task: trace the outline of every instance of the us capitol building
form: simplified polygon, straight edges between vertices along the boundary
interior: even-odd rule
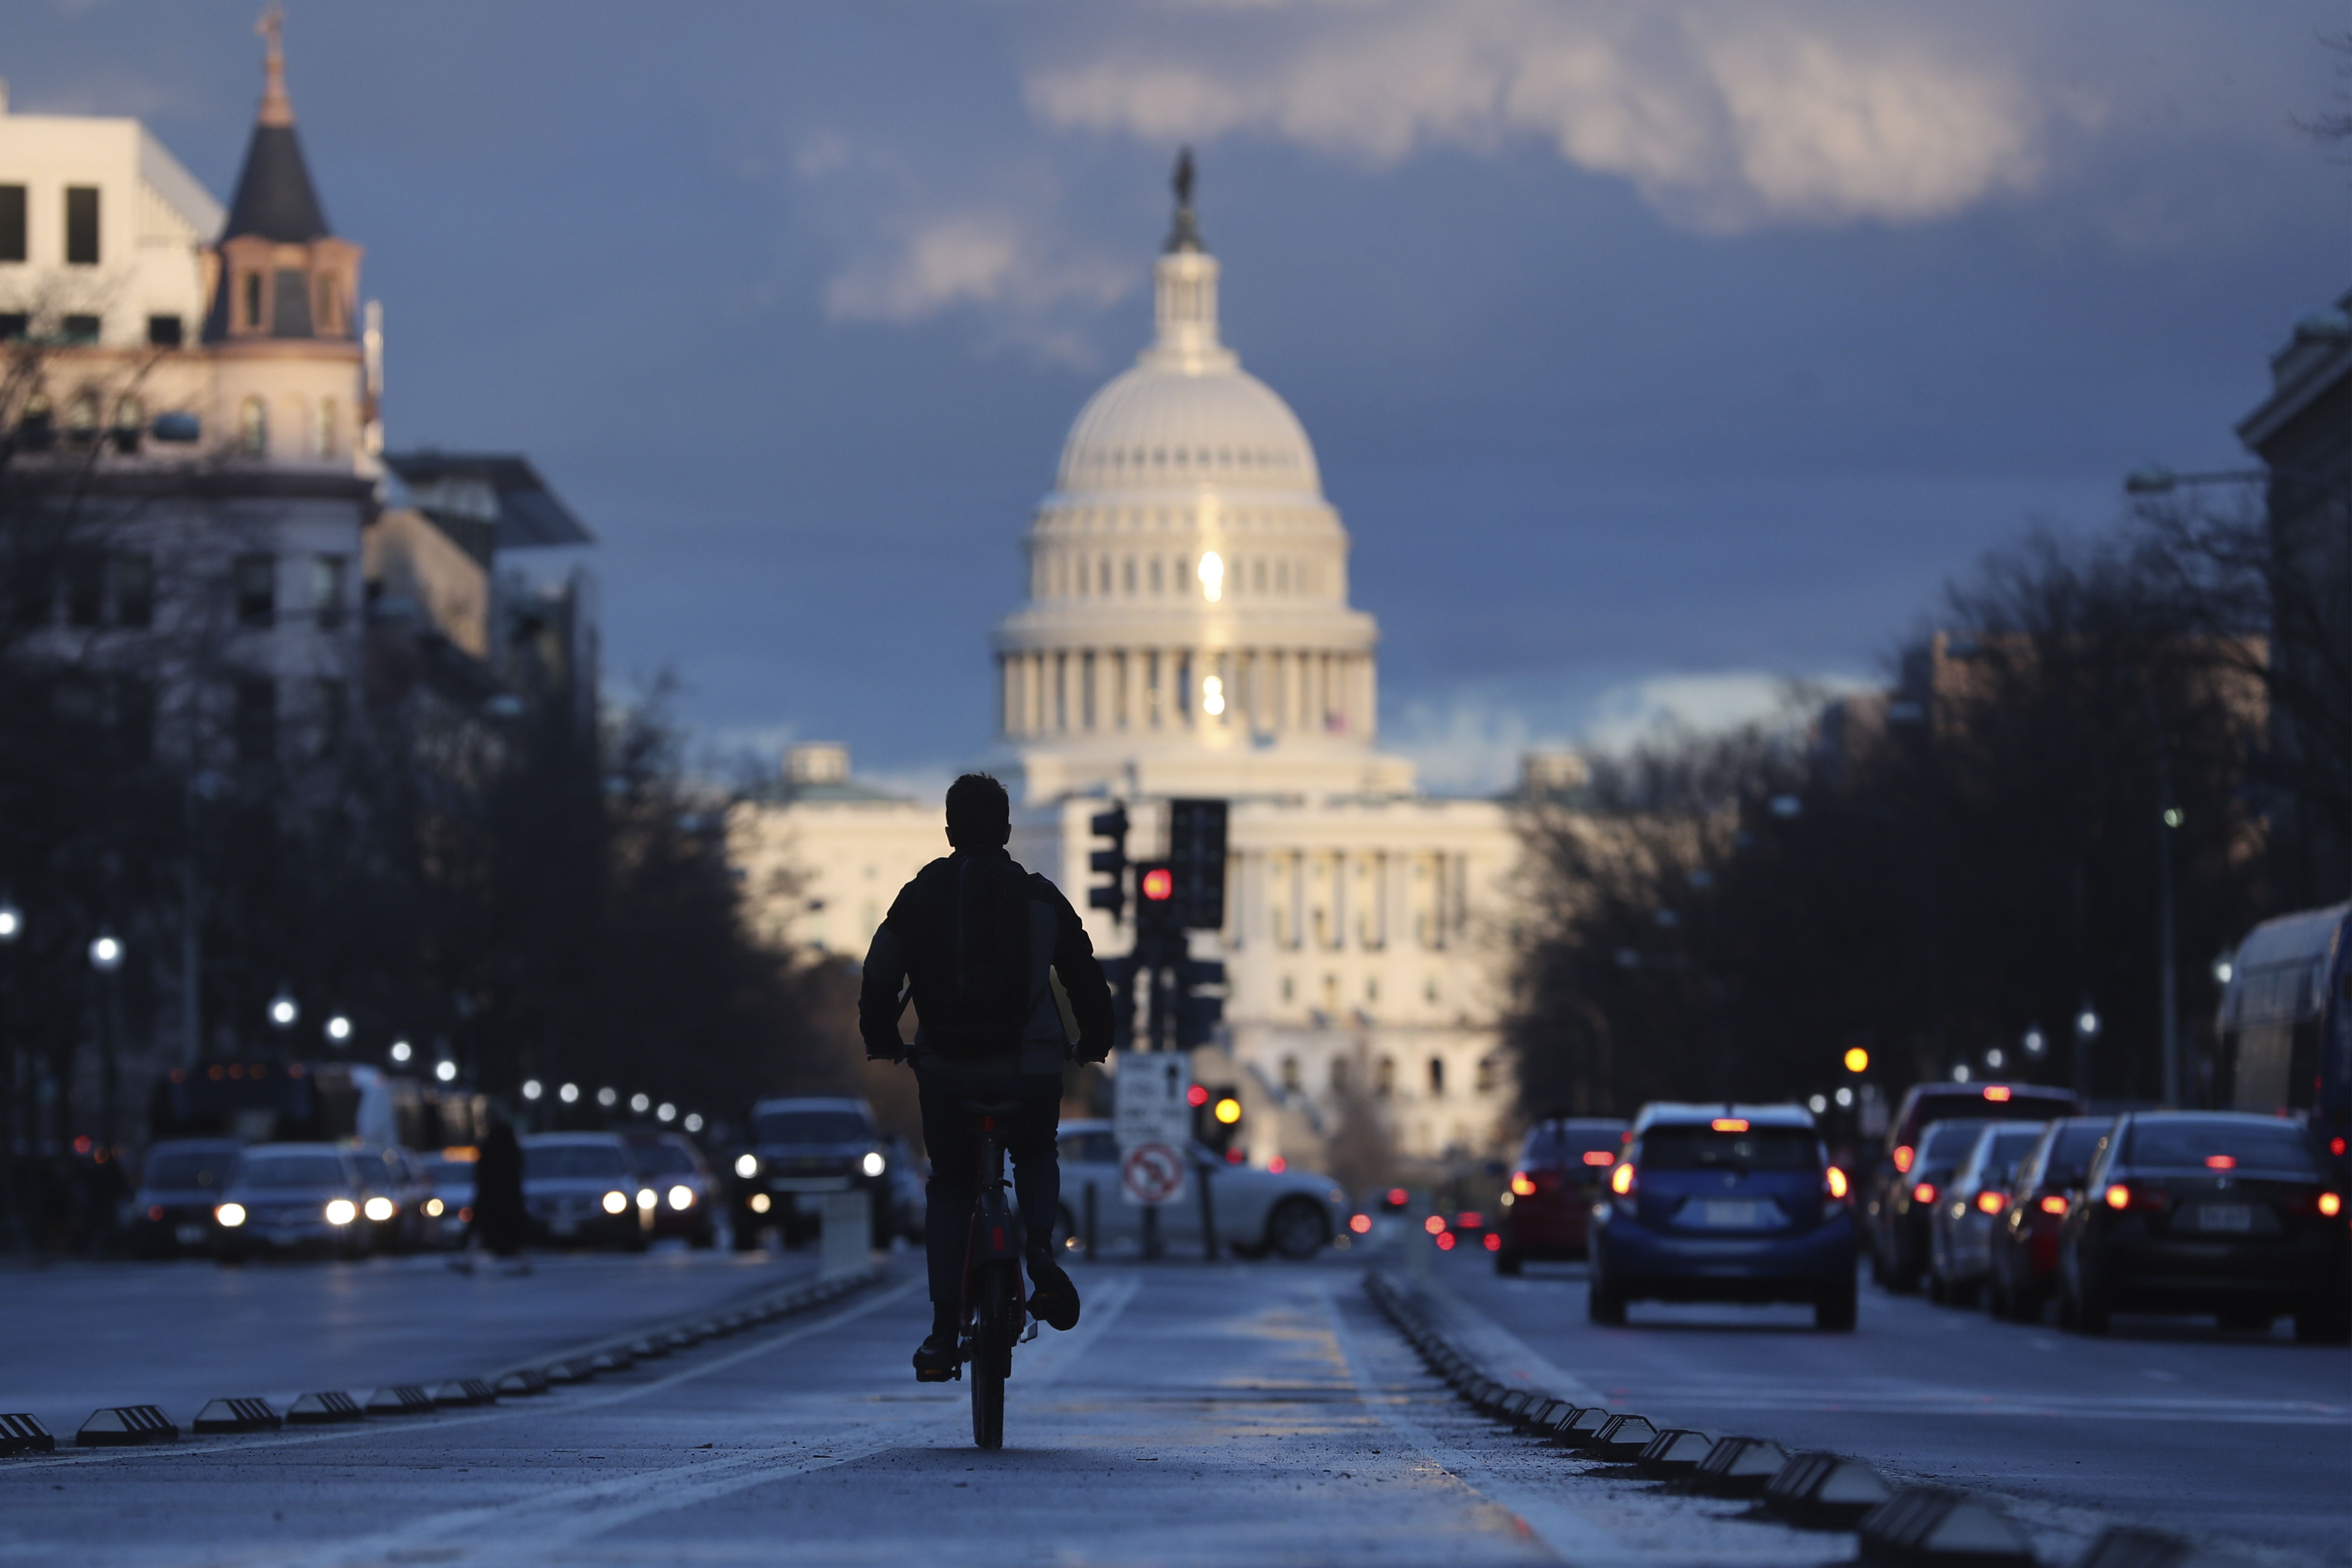
[[[1496,1037],[1508,880],[1519,852],[1505,803],[1420,795],[1412,763],[1377,749],[1377,623],[1349,602],[1349,541],[1302,425],[1280,395],[1246,372],[1218,333],[1219,270],[1183,198],[1165,252],[1156,260],[1154,341],[1080,410],[1025,539],[1029,595],[995,630],[1001,773],[1015,795],[1012,853],[1085,907],[1092,816],[1123,800],[1135,821],[1128,853],[1149,859],[1164,841],[1166,800],[1197,795],[1231,801],[1225,928],[1194,936],[1195,956],[1222,956],[1229,969],[1224,1039],[1195,1053],[1195,1080],[1241,1084],[1249,1158],[1316,1165],[1348,1100],[1372,1106],[1406,1158],[1486,1153],[1503,1138],[1514,1087]],[[857,958],[901,883],[946,848],[939,802],[901,800],[852,779],[845,747],[793,747],[776,789],[735,809],[730,832],[757,926],[770,940]],[[1125,952],[1132,931],[1086,910],[1098,951]],[[1549,782],[1575,758],[1530,757],[1530,779]]]

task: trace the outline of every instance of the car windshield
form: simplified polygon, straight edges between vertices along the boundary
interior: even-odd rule
[[[2059,1131],[2046,1163],[2042,1179],[2044,1185],[2069,1186],[2079,1184],[2086,1173],[2089,1162],[2107,1131],[2109,1123],[2100,1122],[2088,1125],[2065,1127]]]
[[[842,1110],[772,1110],[754,1115],[754,1136],[757,1142],[774,1144],[835,1144],[866,1141],[873,1138],[873,1129],[865,1117],[856,1111]]]
[[[160,1190],[206,1188],[217,1191],[226,1186],[239,1162],[239,1152],[231,1150],[162,1153],[150,1158],[144,1184],[151,1188]]]
[[[560,1144],[549,1146],[526,1146],[523,1152],[526,1179],[578,1179],[619,1178],[627,1173],[620,1148],[607,1144]]]
[[[1985,1118],[1970,1118],[1966,1120],[1939,1122],[1925,1131],[1918,1156],[1918,1163],[1957,1163],[1967,1155],[1982,1131],[1981,1122]]]
[[[425,1180],[436,1186],[458,1186],[472,1184],[474,1166],[471,1163],[428,1155],[420,1162]]]
[[[1986,1152],[1981,1169],[1988,1177],[1998,1179],[2009,1172],[2038,1143],[2042,1129],[2036,1127],[2001,1131],[1991,1134],[1991,1147]]]
[[[637,1148],[635,1152],[636,1165],[642,1173],[651,1175],[693,1174],[696,1171],[695,1162],[688,1151],[673,1145],[657,1144]]]
[[[2141,1120],[2133,1124],[2124,1158],[2127,1164],[2144,1167],[2178,1167],[2258,1171],[2315,1179],[2316,1164],[2302,1130],[2292,1123],[2198,1118]]]
[[[1643,1171],[1702,1170],[1724,1168],[1750,1170],[1808,1171],[1819,1168],[1818,1140],[1811,1131],[1790,1127],[1756,1127],[1745,1131],[1718,1131],[1704,1126],[1653,1126],[1643,1135],[1639,1160]]]
[[[1982,1090],[1945,1091],[1924,1096],[1915,1104],[1907,1122],[1911,1134],[1896,1141],[1909,1143],[1932,1124],[1948,1122],[1979,1122],[1990,1120],[2025,1119],[2053,1119],[2077,1113],[2078,1108],[2068,1096],[2052,1091],[2020,1088],[2010,1089],[2003,1100],[1987,1100]]]
[[[1623,1128],[1609,1125],[1588,1127],[1553,1124],[1530,1129],[1520,1154],[1521,1167],[1556,1166],[1604,1168],[1612,1164],[1622,1144]]]
[[[261,1188],[327,1187],[345,1185],[347,1177],[341,1162],[332,1154],[320,1153],[264,1156],[248,1160],[238,1173],[239,1185]]]

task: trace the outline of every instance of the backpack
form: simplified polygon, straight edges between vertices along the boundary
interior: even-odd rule
[[[967,855],[934,861],[917,877],[902,915],[895,911],[892,921],[904,929],[912,995],[925,1047],[948,1059],[969,1059],[1016,1051],[1038,998],[1032,985],[1030,876],[1006,855]]]

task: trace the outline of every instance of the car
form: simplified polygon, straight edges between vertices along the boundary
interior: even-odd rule
[[[2263,1331],[2282,1312],[2293,1312],[2298,1340],[2339,1343],[2352,1337],[2352,1232],[2347,1232],[2343,1193],[2327,1173],[2306,1126],[2280,1118],[2236,1112],[2149,1111],[2122,1114],[2104,1137],[2061,1228],[2058,1268],[2061,1322],[2086,1334],[2105,1334],[2116,1310],[2212,1312],[2224,1329]]]
[[[167,1258],[208,1252],[215,1213],[246,1147],[236,1139],[187,1139],[159,1142],[148,1147],[139,1186],[133,1197],[128,1239],[134,1256],[150,1258]]]
[[[461,1249],[467,1245],[472,1218],[478,1150],[471,1146],[451,1146],[419,1155],[415,1164],[429,1192],[421,1205],[424,1213],[423,1245],[444,1249]]]
[[[561,1132],[530,1135],[520,1139],[527,1233],[532,1243],[615,1247],[640,1252],[651,1244],[656,1194],[638,1180],[628,1142],[617,1134],[603,1132]]]
[[[406,1254],[425,1245],[426,1215],[424,1207],[434,1194],[410,1152],[394,1145],[352,1145],[353,1165],[367,1192],[362,1202],[362,1223],[371,1228],[372,1250]]]
[[[1588,1312],[1594,1323],[1622,1326],[1632,1300],[1798,1301],[1812,1304],[1818,1329],[1850,1331],[1855,1322],[1856,1235],[1846,1175],[1832,1163],[1811,1115],[1801,1106],[1653,1103],[1638,1112],[1622,1158],[1612,1166],[1603,1200],[1594,1204]]]
[[[2040,1121],[2082,1113],[2081,1102],[2072,1092],[2046,1086],[2008,1082],[1976,1084],[1940,1081],[1916,1085],[1906,1094],[1889,1125],[1882,1150],[1861,1196],[1864,1245],[1869,1248],[1874,1281],[1893,1291],[1916,1289],[1929,1258],[1928,1211],[1912,1199],[1922,1177],[1913,1172],[1924,1130],[1936,1123],[2018,1119]]]
[[[677,1132],[627,1133],[640,1182],[657,1194],[653,1231],[655,1237],[681,1237],[697,1250],[716,1247],[718,1237],[718,1183],[698,1147],[689,1140]]]
[[[1240,1257],[1276,1256],[1299,1261],[1316,1257],[1346,1230],[1349,1211],[1347,1194],[1329,1177],[1317,1173],[1232,1163],[1203,1143],[1190,1146],[1188,1187],[1181,1200],[1159,1206],[1158,1234],[1171,1250],[1202,1247],[1202,1183],[1206,1182],[1218,1242]],[[1062,1121],[1058,1133],[1061,1203],[1056,1230],[1066,1247],[1084,1245],[1088,1194],[1092,1192],[1096,1245],[1105,1247],[1141,1242],[1144,1209],[1126,1197],[1116,1136],[1108,1120],[1076,1119]]]
[[[362,1212],[370,1194],[348,1149],[330,1142],[283,1142],[257,1144],[246,1151],[214,1211],[212,1244],[215,1257],[225,1263],[240,1263],[259,1254],[323,1251],[349,1259],[367,1256],[374,1237]]]
[[[1957,1123],[1974,1130],[1973,1141],[1931,1209],[1928,1286],[1931,1300],[1960,1306],[1974,1306],[1990,1271],[1990,1233],[2012,1199],[2011,1182],[2019,1161],[2038,1142],[2046,1124],[2035,1121],[2002,1121],[1982,1123]]]
[[[824,1194],[858,1190],[868,1194],[875,1246],[887,1245],[891,1224],[890,1158],[866,1100],[845,1097],[799,1097],[759,1101],[751,1110],[750,1143],[731,1160],[730,1198],[736,1250],[757,1247],[762,1229],[776,1226],[787,1247],[799,1246],[816,1236]]]
[[[1630,1123],[1621,1119],[1552,1118],[1537,1121],[1527,1131],[1505,1191],[1499,1195],[1495,1266],[1499,1274],[1517,1275],[1525,1258],[1577,1260],[1587,1255],[1591,1210],[1630,1131]]]
[[[2084,1185],[2089,1162],[2113,1122],[2113,1117],[2074,1117],[2053,1121],[2019,1165],[2006,1211],[1997,1217],[1989,1237],[1988,1307],[1994,1315],[2023,1322],[2039,1321],[2055,1278],[2058,1239],[2065,1213]]]

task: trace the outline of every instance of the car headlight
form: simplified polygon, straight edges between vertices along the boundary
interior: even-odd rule
[[[639,1189],[636,1194],[636,1205],[640,1209],[651,1210],[657,1206],[658,1196],[655,1190],[648,1187]]]
[[[760,1165],[756,1156],[748,1152],[739,1156],[734,1163],[733,1169],[738,1177],[745,1179],[755,1177],[759,1173]]]
[[[887,1162],[883,1154],[877,1151],[866,1152],[861,1163],[861,1168],[865,1175],[871,1177],[879,1177],[887,1167]]]
[[[338,1198],[331,1201],[324,1206],[323,1216],[329,1224],[338,1226],[348,1226],[353,1222],[359,1212],[356,1205],[348,1199]]]
[[[233,1228],[243,1226],[247,1219],[247,1212],[243,1205],[233,1202],[219,1205],[215,1211],[215,1218],[225,1227]]]
[[[393,1218],[395,1211],[394,1204],[386,1197],[379,1195],[366,1201],[362,1211],[367,1218],[373,1222],[382,1223]]]
[[[620,1190],[607,1191],[602,1200],[602,1207],[607,1215],[618,1215],[625,1212],[628,1206],[628,1196]]]
[[[436,1196],[427,1199],[424,1205],[424,1211],[428,1216],[438,1217],[444,1214],[446,1205],[442,1200]]]
[[[669,1206],[672,1210],[682,1211],[691,1207],[697,1196],[691,1187],[682,1184],[670,1188],[667,1195]]]

